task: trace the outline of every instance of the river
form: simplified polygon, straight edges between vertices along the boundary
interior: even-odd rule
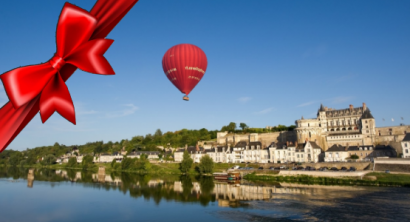
[[[328,186],[281,183],[260,183],[245,181],[234,184],[215,181],[209,177],[193,177],[169,175],[140,175],[128,173],[120,173],[105,175],[100,175],[89,172],[41,169],[33,170],[14,168],[0,168],[0,206],[1,212],[0,221],[140,221],[210,221],[214,222],[223,221],[410,221],[410,188],[387,187]]]

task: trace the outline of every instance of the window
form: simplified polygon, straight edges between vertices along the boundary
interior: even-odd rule
[[[298,153],[297,158],[299,158],[299,154]]]
[[[407,148],[405,151],[407,153],[409,153]]]
[[[407,147],[407,143],[405,143],[405,147]]]
[[[365,122],[366,123],[368,123],[367,119]]]
[[[369,129],[369,126],[366,126],[366,129]]]
[[[363,156],[363,153],[361,153],[360,156]]]
[[[366,133],[369,133],[369,130],[366,130]]]
[[[351,120],[348,120],[348,125],[351,125]]]

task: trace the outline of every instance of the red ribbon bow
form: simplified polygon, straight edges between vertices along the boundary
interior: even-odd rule
[[[56,33],[57,51],[52,59],[43,64],[33,65],[14,69],[0,76],[8,96],[14,108],[17,109],[27,103],[40,96],[40,114],[43,123],[56,111],[69,121],[75,124],[75,115],[74,106],[68,89],[59,72],[63,65],[67,63],[74,65],[84,71],[97,74],[110,75],[115,74],[108,61],[102,56],[114,41],[102,38],[89,40],[97,25],[97,19],[88,12],[80,8],[69,3],[66,3],[60,15]]]

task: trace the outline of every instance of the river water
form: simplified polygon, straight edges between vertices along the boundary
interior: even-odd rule
[[[384,187],[328,186],[280,183],[255,183],[244,181],[234,184],[216,181],[208,177],[190,177],[166,175],[161,176],[124,173],[101,175],[84,172],[57,170],[35,170],[31,172],[27,169],[10,168],[6,169],[0,169],[0,221],[148,221],[210,221],[214,222],[223,221],[381,221],[410,221],[410,188]]]

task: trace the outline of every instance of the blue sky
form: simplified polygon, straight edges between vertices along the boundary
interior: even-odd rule
[[[159,127],[163,132],[183,129],[219,129],[230,122],[244,122],[251,127],[273,126],[278,124],[291,125],[302,116],[309,118],[315,117],[320,104],[334,108],[347,108],[351,103],[356,107],[365,102],[375,117],[377,127],[410,123],[409,83],[410,79],[410,1],[285,1],[263,0],[251,1],[235,0],[140,0],[108,37],[115,40],[105,55],[116,72],[115,76],[103,76],[77,71],[67,82],[76,110],[77,125],[73,125],[56,113],[43,125],[38,114],[7,148],[21,150],[58,142],[66,145],[81,144],[92,141],[115,141],[155,132]],[[0,74],[16,67],[49,61],[55,51],[55,30],[58,17],[65,1],[0,1]],[[182,95],[164,75],[161,63],[163,54],[172,46],[181,43],[191,43],[203,49],[209,59],[206,75],[191,93],[189,102],[183,101]],[[94,5],[95,0],[72,0],[71,3],[88,10]],[[0,106],[9,100],[0,85]]]

